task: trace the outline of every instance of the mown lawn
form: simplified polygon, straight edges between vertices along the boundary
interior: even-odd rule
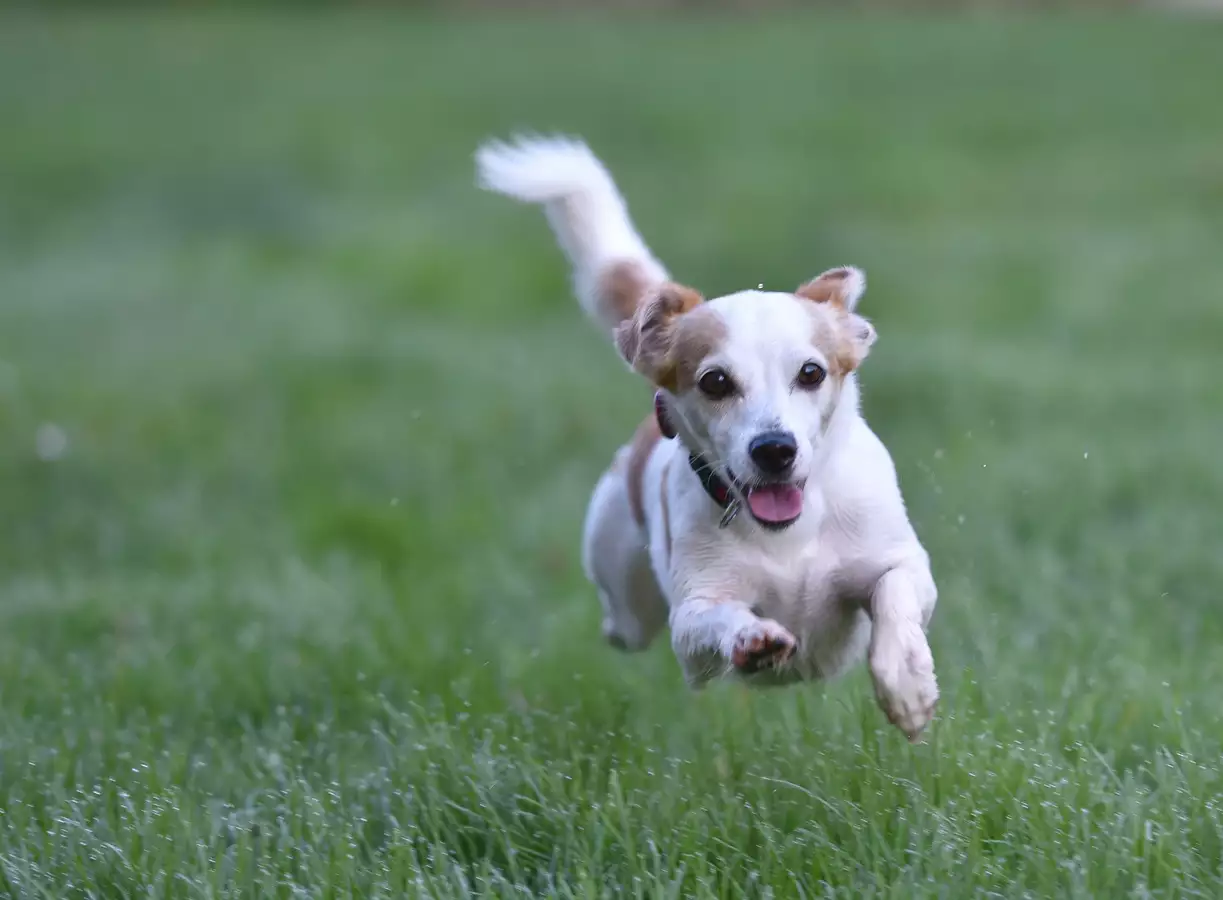
[[[696,24],[566,22],[421,23],[368,12],[351,16],[4,18],[0,32],[0,891],[16,897],[394,896],[1167,897],[1223,895],[1223,553],[1223,390],[1219,376],[1223,331],[1223,23],[1162,20],[725,19]],[[690,695],[665,642],[634,658],[602,646],[597,601],[579,571],[578,532],[592,482],[648,406],[649,396],[578,313],[543,217],[472,188],[471,153],[479,140],[520,127],[583,134],[616,172],[643,231],[677,276],[712,294],[748,286],[789,287],[832,264],[858,263],[872,280],[864,306],[882,336],[863,374],[867,416],[889,445],[942,590],[931,633],[945,699],[928,743],[914,748],[884,722],[862,671],[832,686],[752,694],[732,684]]]

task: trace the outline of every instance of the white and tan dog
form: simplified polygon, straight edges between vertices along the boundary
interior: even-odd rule
[[[850,267],[833,268],[792,292],[744,291],[706,301],[694,290],[674,283],[643,242],[609,173],[583,143],[565,139],[527,139],[514,144],[490,143],[476,153],[480,185],[519,200],[541,204],[573,269],[576,293],[585,310],[608,331],[626,362],[657,387],[656,408],[595,487],[585,525],[583,560],[603,602],[605,637],[622,649],[643,649],[668,622],[674,650],[691,685],[733,672],[753,683],[783,683],[837,675],[867,652],[878,703],[891,721],[915,741],[932,718],[939,692],[925,630],[937,599],[928,557],[908,520],[891,457],[860,414],[856,371],[875,339],[875,329],[854,311],[866,285],[862,272]]]

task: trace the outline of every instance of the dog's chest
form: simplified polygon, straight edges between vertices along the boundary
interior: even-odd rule
[[[751,554],[744,568],[754,596],[753,605],[757,606],[760,614],[780,621],[800,611],[822,608],[853,600],[857,586],[849,583],[839,556],[828,547],[811,547],[795,553],[781,556]]]
[[[799,610],[825,606],[836,602],[838,591],[835,585],[835,567],[826,560],[816,559],[780,564],[771,560],[759,561],[751,578],[754,598],[753,604],[761,615],[780,620]]]
[[[799,638],[800,643],[813,651],[828,641],[838,644],[861,622],[873,587],[870,575],[846,559],[829,543],[822,546],[810,546],[788,557],[759,557],[751,568],[752,604],[757,614],[776,620]]]
[[[862,655],[870,632],[870,621],[864,610],[870,593],[868,587],[831,552],[812,552],[784,561],[758,560],[750,580],[752,597],[748,600],[756,614],[778,622],[795,636],[799,645],[792,664],[764,679],[769,683],[786,683],[810,679],[831,677],[843,671]]]

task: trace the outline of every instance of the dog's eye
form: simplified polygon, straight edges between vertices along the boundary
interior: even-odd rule
[[[796,381],[799,386],[806,388],[814,388],[819,386],[824,380],[826,376],[826,372],[819,364],[812,362],[807,362],[800,369],[797,376]]]
[[[702,375],[698,382],[699,389],[707,396],[713,399],[721,399],[727,397],[735,391],[735,384],[728,374],[723,369],[712,369]]]

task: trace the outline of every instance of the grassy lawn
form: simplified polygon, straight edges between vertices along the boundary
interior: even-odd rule
[[[17,897],[393,896],[1170,897],[1223,895],[1223,525],[1223,252],[1223,27],[1196,21],[813,19],[666,24],[422,24],[367,14],[270,18],[8,18],[0,32],[0,893]],[[690,695],[665,640],[638,658],[602,646],[597,600],[579,570],[578,531],[593,480],[648,407],[649,394],[580,316],[541,215],[473,190],[470,154],[479,140],[520,127],[581,133],[612,166],[649,241],[677,276],[712,295],[760,283],[784,289],[835,263],[863,265],[872,282],[863,306],[882,336],[863,373],[866,415],[890,447],[942,592],[931,635],[945,699],[927,744],[911,748],[875,708],[865,671],[830,686],[751,694],[733,683]]]

